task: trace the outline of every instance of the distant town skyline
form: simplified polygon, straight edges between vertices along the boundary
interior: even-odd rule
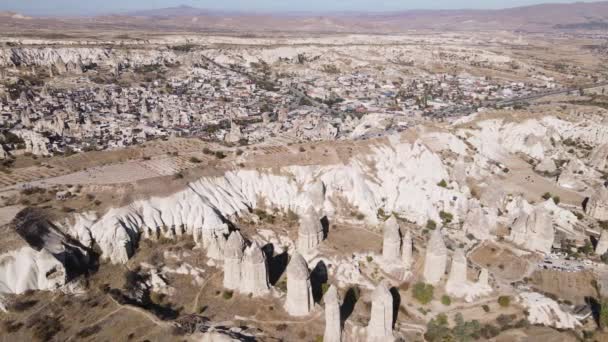
[[[54,0],[50,1],[30,0],[0,0],[0,11],[13,11],[29,15],[92,15],[116,13],[181,6],[189,6],[218,11],[267,12],[346,12],[350,11],[359,12],[375,12],[426,9],[432,10],[445,9],[498,9],[548,3],[574,3],[570,0],[511,0],[507,1],[495,0],[352,0],[335,0],[331,1],[319,0],[298,1],[286,0],[225,0],[220,2],[207,0],[106,0],[99,2],[76,0]],[[600,2],[598,1],[584,1],[588,2]]]

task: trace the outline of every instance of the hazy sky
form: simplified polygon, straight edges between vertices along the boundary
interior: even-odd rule
[[[563,3],[574,2],[574,0],[296,0],[165,0],[0,0],[0,11],[9,10],[32,15],[63,15],[112,13],[144,9],[160,8],[184,5],[215,10],[279,12],[294,11],[328,12],[335,11],[390,11],[412,9],[502,8],[521,6],[548,2],[557,3]]]

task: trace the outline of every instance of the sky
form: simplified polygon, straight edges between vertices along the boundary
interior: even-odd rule
[[[0,0],[0,11],[14,11],[29,15],[90,15],[116,13],[145,9],[163,8],[184,5],[213,10],[260,12],[338,12],[342,11],[375,12],[417,9],[490,9],[514,7],[550,2],[555,3],[567,3],[572,2],[576,0],[223,0],[219,1],[215,0]]]

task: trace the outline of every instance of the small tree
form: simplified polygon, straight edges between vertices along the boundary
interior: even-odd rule
[[[510,297],[508,296],[500,296],[498,299],[498,304],[502,307],[508,307],[510,304]]]
[[[439,215],[444,225],[446,225],[452,222],[453,218],[453,216],[451,213],[443,211],[440,211]]]
[[[433,298],[434,291],[434,287],[432,285],[419,282],[414,285],[413,292],[413,297],[421,303],[421,304],[425,305],[429,303]]]
[[[601,329],[605,330],[608,329],[608,298],[602,298],[600,301],[600,309],[599,318],[598,322]]]

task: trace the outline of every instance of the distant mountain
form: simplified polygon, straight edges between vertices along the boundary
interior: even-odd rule
[[[115,15],[75,18],[36,18],[24,23],[24,19],[14,15],[0,15],[0,28],[9,29],[13,32],[23,29],[42,29],[49,27],[67,30],[71,29],[114,30],[141,30],[187,32],[219,31],[224,32],[267,32],[271,31],[294,32],[371,32],[382,33],[397,32],[414,29],[459,30],[511,30],[534,31],[571,30],[602,30],[608,28],[608,1],[590,3],[546,4],[497,10],[423,10],[381,13],[330,13],[322,15],[307,13],[265,13],[225,12],[207,10],[186,6],[138,11]]]
[[[182,6],[166,8],[159,9],[155,9],[143,10],[126,13],[127,16],[148,17],[152,18],[159,17],[168,18],[185,17],[204,16],[216,14],[219,14],[219,12],[216,13],[208,10],[182,5]]]

